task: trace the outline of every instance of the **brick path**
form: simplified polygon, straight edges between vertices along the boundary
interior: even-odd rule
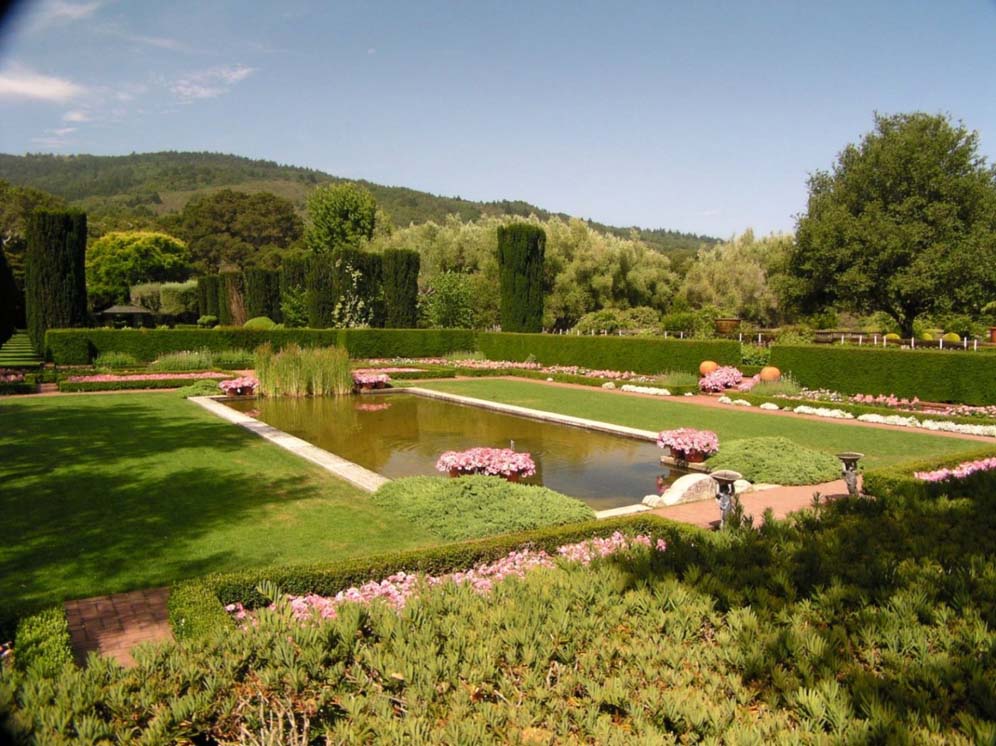
[[[811,506],[813,494],[819,492],[822,497],[839,497],[847,494],[847,489],[843,479],[816,485],[794,486],[785,486],[740,495],[741,501],[746,513],[754,516],[756,527],[760,524],[764,511],[768,508],[772,508],[775,518],[781,519],[791,513]],[[719,519],[719,510],[714,499],[698,501],[653,509],[651,513],[676,521],[706,528],[718,527]]]
[[[111,657],[126,667],[136,665],[130,651],[140,643],[165,641],[172,639],[167,610],[168,588],[143,590],[100,597],[66,602],[65,609],[75,658],[82,666],[90,652]]]

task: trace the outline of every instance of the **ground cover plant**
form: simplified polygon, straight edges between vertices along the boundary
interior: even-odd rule
[[[542,487],[510,483],[496,477],[470,476],[457,478],[417,476],[395,480],[380,488],[372,497],[372,501],[439,537],[450,541],[487,536],[593,519],[593,510],[580,501]]]
[[[759,437],[724,442],[718,454],[708,459],[708,466],[713,470],[728,469],[741,473],[745,479],[754,483],[789,485],[813,485],[831,481],[841,476],[841,462],[830,452],[801,446],[784,437]]]
[[[439,539],[369,501],[365,494],[304,461],[176,397],[161,393],[6,400],[0,403],[0,485],[0,617],[52,602],[158,585],[210,571],[334,558],[433,543]]]
[[[142,652],[133,671],[97,660],[89,669],[45,677],[8,666],[0,680],[0,699],[10,711],[5,727],[13,734],[58,744],[114,736],[164,741],[233,742],[251,735],[260,742],[399,743],[503,743],[956,744],[991,743],[996,736],[996,605],[995,514],[988,500],[838,501],[787,522],[768,521],[760,531],[688,532],[669,539],[663,552],[653,543],[583,563],[564,561],[477,590],[470,583],[424,587],[399,610],[392,603],[340,604],[333,619],[301,621],[286,601],[258,615],[256,624]]]
[[[977,442],[914,431],[894,431],[857,426],[838,421],[820,422],[798,418],[777,417],[732,407],[728,409],[708,408],[669,397],[652,400],[592,390],[581,391],[525,381],[495,380],[430,381],[418,385],[431,389],[654,431],[686,427],[711,430],[718,435],[721,444],[739,439],[757,437],[785,437],[799,445],[829,452],[858,451],[866,454],[863,464],[869,468],[929,457],[943,457],[977,449]]]

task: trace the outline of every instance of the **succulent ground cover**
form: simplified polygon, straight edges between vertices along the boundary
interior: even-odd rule
[[[689,536],[660,548],[640,545],[584,564],[558,560],[493,584],[484,594],[471,583],[426,584],[400,607],[389,599],[337,604],[333,618],[301,620],[287,600],[257,614],[256,624],[141,653],[133,671],[99,660],[85,670],[35,671],[8,665],[0,677],[0,700],[11,735],[56,744],[116,739],[150,742],[365,743],[682,743],[783,744],[872,743],[955,744],[991,743],[996,737],[996,563],[991,550],[996,538],[996,514],[985,501],[943,499],[918,502],[839,501],[787,522],[768,521],[763,529]]]

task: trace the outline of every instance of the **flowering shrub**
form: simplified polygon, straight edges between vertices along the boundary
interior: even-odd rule
[[[674,452],[678,452],[686,454],[693,451],[701,453],[706,456],[714,454],[719,450],[718,437],[715,432],[690,428],[682,428],[660,432],[657,441],[658,446],[662,448],[668,447]]]
[[[447,451],[440,456],[436,465],[437,470],[446,473],[455,471],[464,474],[478,474],[507,477],[513,475],[524,477],[533,476],[536,470],[535,464],[530,454],[509,449],[485,448],[481,447],[462,451]]]
[[[379,388],[387,385],[391,379],[386,373],[372,373],[353,371],[353,381],[357,386],[375,388]]]
[[[23,383],[25,379],[24,373],[16,370],[0,368],[0,383]]]
[[[538,363],[501,360],[497,361],[474,359],[449,360],[444,358],[398,358],[396,359],[370,359],[365,362],[371,365],[405,365],[409,364],[432,365],[480,370],[500,371],[505,370],[523,370],[536,371],[552,375],[557,374],[613,380],[649,380],[646,376],[642,376],[630,371],[622,371],[603,369],[589,369],[582,366],[571,365],[567,366],[561,365],[544,366]],[[392,370],[390,368],[379,367],[375,369],[381,372]],[[398,368],[396,372],[407,371],[413,369]]]
[[[229,374],[214,372],[200,372],[196,373],[150,373],[119,375],[111,374],[100,374],[80,376],[71,376],[65,379],[68,383],[106,383],[130,381],[179,380],[224,379],[228,378]]]
[[[723,366],[702,377],[699,381],[699,389],[706,392],[717,392],[734,387],[741,383],[743,379],[743,375],[737,368],[730,366]]]
[[[593,539],[559,547],[554,557],[542,550],[523,549],[511,552],[503,558],[490,563],[483,563],[467,570],[448,573],[440,576],[411,574],[403,572],[396,573],[380,581],[373,581],[339,592],[333,598],[314,594],[286,597],[295,618],[300,621],[336,618],[338,607],[346,603],[369,604],[380,599],[396,610],[402,609],[409,599],[413,597],[423,581],[428,588],[446,583],[467,584],[479,593],[488,593],[500,581],[510,577],[523,578],[528,571],[540,567],[553,568],[557,556],[568,562],[589,566],[594,559],[608,557],[641,546],[663,552],[667,549],[666,541],[641,534],[630,538],[617,531],[610,537]],[[250,615],[241,603],[232,603],[224,608],[237,620],[244,621]]]
[[[658,396],[671,396],[671,392],[669,389],[656,387],[635,385],[631,384],[625,384],[619,388],[620,390],[628,392],[647,394]]]
[[[761,382],[760,374],[757,374],[749,378],[743,379],[736,387],[737,390],[741,392],[750,392],[755,386]]]
[[[996,437],[996,425],[978,425],[938,420],[920,420],[913,416],[883,415],[871,413],[857,416],[858,421],[916,428],[939,432],[950,432],[964,434]]]
[[[854,419],[854,415],[843,410],[820,407],[812,407],[805,405],[800,405],[791,410],[796,413],[812,415],[822,417],[838,419]]]
[[[259,385],[259,381],[255,378],[251,376],[244,376],[234,379],[220,382],[219,387],[226,395],[235,396],[242,396],[255,395]]]
[[[963,479],[979,472],[996,470],[996,457],[991,457],[974,461],[964,462],[952,468],[943,468],[932,471],[914,473],[914,477],[920,481],[933,482],[939,482],[951,479]]]

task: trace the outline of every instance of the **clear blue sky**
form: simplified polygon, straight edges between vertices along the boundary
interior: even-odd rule
[[[979,132],[990,162],[996,154],[996,0],[834,0],[598,2],[356,2],[213,0],[162,2],[98,0],[24,2],[0,31],[0,151],[114,154],[172,149],[221,151],[317,168],[338,175],[483,200],[518,198],[552,209],[615,224],[664,227],[723,236],[751,227],[760,232],[791,229],[805,202],[807,173],[831,165],[837,152],[871,128],[873,112],[944,111]]]

